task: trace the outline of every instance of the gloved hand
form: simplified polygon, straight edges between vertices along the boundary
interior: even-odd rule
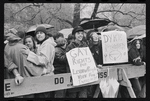
[[[25,51],[27,55],[29,54],[30,50],[28,49],[25,50]]]
[[[43,68],[43,71],[42,76],[47,74],[47,71],[49,71],[45,68]]]
[[[147,63],[143,62],[144,65],[147,65],[145,64]]]
[[[102,65],[98,64],[100,65],[97,65],[97,69],[98,68],[102,69]]]
[[[15,81],[16,85],[20,85],[24,80],[25,79],[21,76],[20,75],[19,73],[15,78]]]

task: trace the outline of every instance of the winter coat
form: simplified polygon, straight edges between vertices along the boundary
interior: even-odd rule
[[[67,73],[66,67],[67,63],[66,54],[65,48],[64,50],[62,47],[57,46],[55,49],[55,56],[54,63],[53,64],[55,69],[54,70],[54,74]]]
[[[96,45],[92,45],[90,48],[91,52],[96,63],[97,64],[101,64],[102,66],[103,62],[103,58],[102,51],[102,45],[100,40],[99,43]]]
[[[135,65],[143,65],[144,63],[143,64],[144,54],[144,50],[142,49],[144,49],[141,42],[140,47],[142,47],[138,50],[136,47],[136,41],[133,41],[132,45],[128,53],[129,57],[129,62]]]
[[[13,63],[12,60],[4,50],[4,79],[6,79],[10,78],[8,74],[14,69],[18,69],[18,66],[17,68],[16,64]]]
[[[43,67],[47,69],[48,70],[47,73],[53,73],[54,69],[53,63],[55,55],[55,49],[56,43],[54,41],[53,37],[51,37],[46,40],[40,45],[39,46],[37,49],[37,54],[33,53],[35,52],[30,51],[28,55],[27,60],[35,64]]]
[[[6,68],[10,71],[14,70],[13,69],[13,68],[17,68],[18,71],[21,76],[25,77],[38,76],[42,74],[43,68],[40,67],[35,65],[28,61],[27,60],[27,55],[26,51],[29,50],[28,48],[19,41],[20,39],[19,37],[13,34],[9,33],[11,35],[8,35],[7,40],[9,41],[5,47],[4,52],[7,52],[4,55],[5,63],[4,61]],[[11,72],[8,73],[9,77],[10,78],[15,78],[14,74]],[[5,56],[7,54],[10,58],[9,60],[7,56],[5,58]],[[10,64],[15,63],[12,65]]]
[[[143,46],[143,61],[146,62],[146,46]]]
[[[74,48],[79,47],[87,47],[89,46],[85,43],[87,42],[82,41],[80,42],[72,41],[66,48],[66,52],[67,52]]]

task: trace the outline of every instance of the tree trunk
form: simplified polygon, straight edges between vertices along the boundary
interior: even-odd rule
[[[93,12],[91,16],[91,19],[95,19],[96,17],[97,12],[99,5],[99,3],[95,3],[95,6]]]
[[[73,27],[75,27],[79,25],[80,21],[80,3],[76,3],[74,7],[73,22]]]

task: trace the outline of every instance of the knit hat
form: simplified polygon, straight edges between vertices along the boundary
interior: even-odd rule
[[[35,34],[35,36],[37,32],[40,31],[45,33],[46,35],[47,33],[46,28],[42,26],[40,26],[36,28]]]
[[[80,26],[78,26],[74,28],[72,32],[72,35],[75,35],[75,33],[80,31],[84,31],[84,29]]]

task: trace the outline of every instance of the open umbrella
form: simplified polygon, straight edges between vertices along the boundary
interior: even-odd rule
[[[34,33],[37,27],[42,26],[44,26],[46,29],[53,28],[55,27],[49,24],[36,24],[38,25],[34,25],[29,28],[26,33],[26,35],[30,35],[34,36]]]
[[[58,32],[63,34],[65,38],[68,38],[68,35],[72,33],[73,28],[65,28],[67,29],[63,29]]]
[[[126,33],[127,33],[127,38],[130,39],[134,38],[136,36],[140,36],[144,34],[146,34],[146,26],[144,25],[140,25],[135,27],[134,26],[131,30],[130,28]]]
[[[113,30],[124,31],[124,28],[121,27],[116,25],[109,25],[107,26],[102,27],[104,28],[100,28],[100,31],[104,32],[105,31],[112,31]]]
[[[96,28],[108,25],[111,21],[107,19],[91,19],[93,20],[89,20],[82,23],[80,25],[84,30]]]
[[[142,39],[146,37],[146,33],[139,36],[136,36],[131,40],[127,43],[129,43],[135,40],[136,39]]]

